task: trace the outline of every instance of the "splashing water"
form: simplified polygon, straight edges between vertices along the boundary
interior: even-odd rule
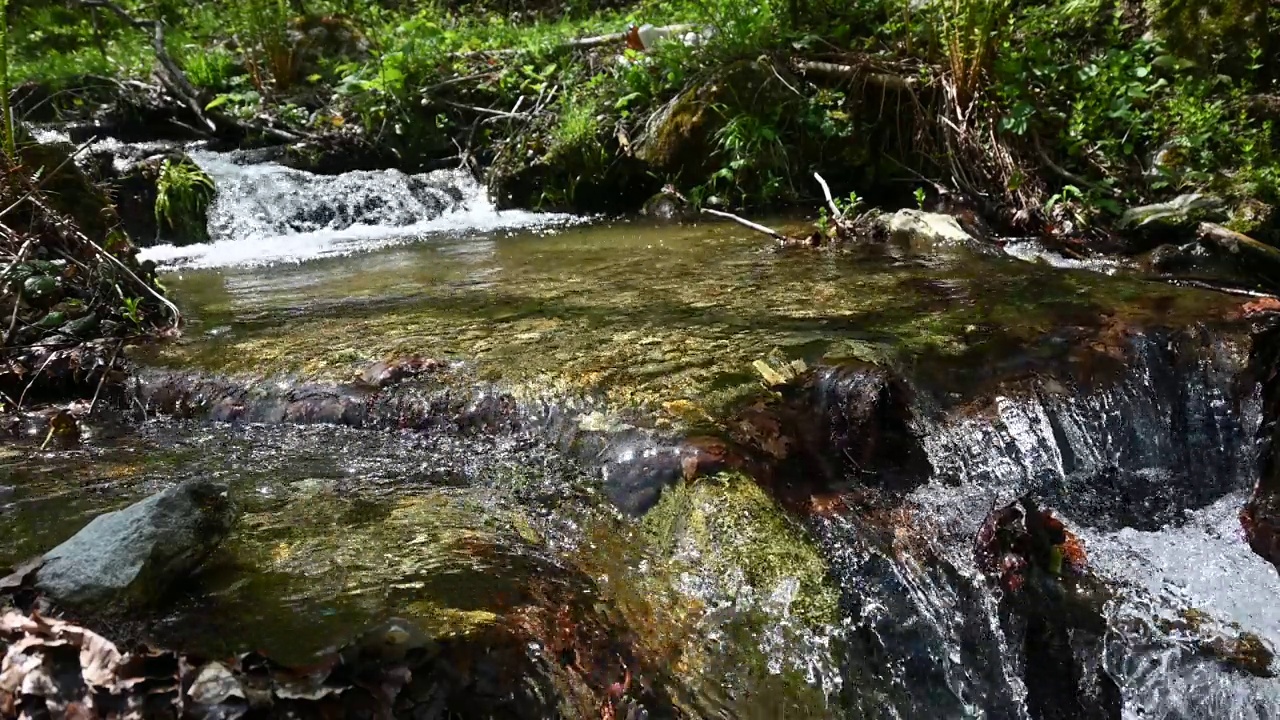
[[[355,171],[333,176],[318,175],[270,163],[239,165],[223,154],[195,151],[191,157],[213,178],[219,193],[210,211],[209,230],[213,243],[181,247],[166,245],[146,249],[140,256],[172,268],[193,268],[262,265],[344,255],[417,240],[433,234],[477,233],[562,226],[575,220],[572,216],[515,210],[498,211],[480,184],[465,170],[447,170],[409,176],[397,170]]]

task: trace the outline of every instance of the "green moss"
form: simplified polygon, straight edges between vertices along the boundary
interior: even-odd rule
[[[795,580],[799,588],[790,606],[790,612],[816,627],[837,621],[838,593],[828,577],[828,567],[804,529],[778,507],[752,479],[738,474],[723,474],[716,477],[677,485],[665,491],[658,505],[647,514],[644,520],[645,531],[662,554],[678,558],[695,558],[696,570],[721,578],[740,572],[758,597],[767,597],[786,581]]]

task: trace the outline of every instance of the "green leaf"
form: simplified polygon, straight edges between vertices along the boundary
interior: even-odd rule
[[[216,97],[206,105],[204,109],[207,111],[211,111],[228,103],[231,99],[230,95],[223,94]]]

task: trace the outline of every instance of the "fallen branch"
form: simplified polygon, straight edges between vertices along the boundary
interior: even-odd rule
[[[197,92],[181,69],[168,53],[166,48],[163,21],[159,19],[152,20],[135,18],[119,5],[111,0],[76,0],[80,6],[91,8],[103,8],[109,10],[130,26],[151,32],[151,44],[159,67],[157,75],[164,86],[189,107],[197,118],[208,127],[210,131],[216,132],[219,128],[207,114]]]
[[[467,105],[449,100],[437,100],[439,103],[462,110],[466,110],[474,113],[488,115],[498,118],[521,118],[525,117],[530,113],[521,113]]]
[[[571,39],[555,45],[554,49],[562,49],[585,50],[626,41],[629,32],[621,32],[602,35]],[[460,52],[452,54],[454,57],[471,58],[488,56],[493,57],[499,57],[515,55],[524,50],[515,48],[503,48]],[[698,26],[690,24],[675,24],[654,29],[658,34],[666,36],[696,30]]]
[[[1119,193],[1071,172],[1054,162],[1043,149],[1038,138],[1033,135],[1033,140],[1037,153],[1042,161],[1049,169],[1070,182],[1114,197],[1120,197]]]
[[[919,81],[913,77],[904,77],[888,73],[868,72],[854,66],[820,61],[800,60],[794,60],[794,67],[803,75],[818,75],[847,80],[856,80],[860,79],[870,84],[886,89],[906,92],[914,89]]]
[[[708,208],[702,208],[702,212],[708,214],[718,217],[731,220],[743,226],[760,233],[765,234],[783,243],[794,243],[799,242],[794,238],[792,238],[766,226],[751,221],[731,213],[716,210]]]
[[[833,220],[838,220],[842,217],[842,213],[837,206],[834,200],[828,184],[822,176],[815,171],[813,174],[815,179],[820,185],[832,215]]]

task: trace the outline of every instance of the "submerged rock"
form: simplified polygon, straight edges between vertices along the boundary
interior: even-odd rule
[[[124,509],[99,516],[70,539],[46,553],[33,581],[36,588],[58,603],[71,607],[97,610],[121,604],[143,604],[155,600],[174,583],[194,571],[228,535],[235,516],[226,485],[210,480],[189,480]]]

